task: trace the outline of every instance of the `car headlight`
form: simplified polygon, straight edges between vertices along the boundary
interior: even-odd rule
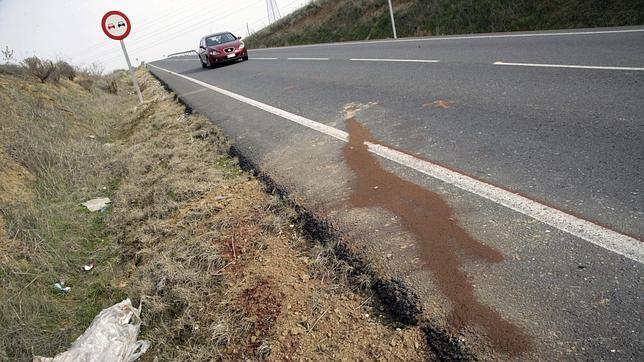
[[[215,55],[220,53],[216,50],[212,49],[210,51],[209,49],[209,54]]]
[[[244,42],[240,42],[240,44],[238,48],[239,49],[244,49],[245,47],[245,46]]]

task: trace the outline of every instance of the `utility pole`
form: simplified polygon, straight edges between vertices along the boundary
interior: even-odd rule
[[[276,0],[266,0],[267,9],[268,21],[269,25],[278,20],[282,17],[280,13],[277,5]]]
[[[392,27],[393,35],[394,39],[397,39],[397,35],[395,22],[393,8],[392,4],[392,0],[388,0],[390,15]]]
[[[247,37],[251,36],[250,35],[249,23],[247,21],[246,25],[247,29]]]

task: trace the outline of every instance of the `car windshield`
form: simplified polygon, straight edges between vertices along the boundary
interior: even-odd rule
[[[233,35],[229,33],[224,33],[226,34],[220,34],[211,36],[206,38],[206,44],[209,46],[221,44],[229,42],[236,40],[236,39]]]

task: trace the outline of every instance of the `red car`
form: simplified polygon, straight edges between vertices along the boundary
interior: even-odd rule
[[[217,64],[241,59],[242,60],[248,60],[248,55],[246,47],[243,41],[241,41],[241,37],[235,37],[231,32],[224,32],[210,35],[203,37],[200,42],[198,54],[203,68],[214,68]]]

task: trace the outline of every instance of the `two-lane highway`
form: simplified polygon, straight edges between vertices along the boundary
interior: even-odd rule
[[[450,322],[450,312],[459,303],[438,279],[440,272],[423,266],[421,238],[413,233],[408,220],[385,207],[350,205],[356,176],[342,152],[348,139],[346,119],[353,115],[383,146],[370,147],[387,171],[442,196],[454,211],[454,220],[481,244],[499,251],[504,257],[502,262],[489,262],[461,254],[459,268],[465,273],[479,301],[534,338],[534,348],[524,353],[538,356],[609,359],[642,357],[642,278],[644,274],[642,173],[644,134],[644,28],[622,28],[424,38],[250,50],[250,61],[203,71],[195,58],[172,58],[151,63],[150,70],[176,91],[194,109],[210,117],[230,135],[238,149],[308,207],[335,224],[355,250],[359,250],[383,275],[402,280],[421,298],[424,318],[439,326],[445,326],[483,357],[510,352],[488,341],[493,339],[489,326],[476,320],[463,326]]]

